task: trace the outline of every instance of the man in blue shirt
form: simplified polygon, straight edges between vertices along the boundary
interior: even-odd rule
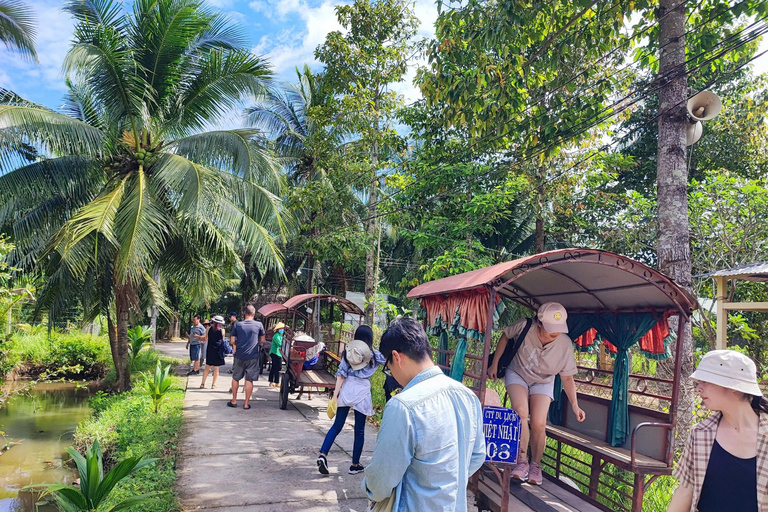
[[[432,350],[425,332],[419,323],[411,319],[401,319],[390,326],[381,338],[380,351],[385,358],[392,375],[405,388],[389,400],[385,408],[374,454],[366,469],[362,486],[371,500],[377,502],[390,498],[394,499],[392,511],[403,512],[446,511],[467,512],[467,486],[469,477],[481,467],[486,457],[481,404],[473,392],[462,384],[446,376],[432,361]]]
[[[245,310],[245,320],[236,323],[230,334],[230,341],[234,354],[232,392],[232,400],[226,404],[231,407],[237,407],[237,398],[239,383],[241,379],[245,378],[245,399],[243,409],[251,409],[250,400],[253,389],[253,381],[258,380],[259,372],[258,364],[261,344],[265,342],[265,330],[262,323],[254,320],[256,311],[254,306],[249,304]]]

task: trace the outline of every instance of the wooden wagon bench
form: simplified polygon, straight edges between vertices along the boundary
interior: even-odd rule
[[[549,439],[542,465],[547,478],[604,511],[641,512],[644,491],[658,476],[672,473],[674,436],[679,394],[681,358],[676,358],[671,379],[630,374],[629,349],[635,346],[655,359],[667,357],[667,344],[676,339],[674,354],[682,351],[682,332],[697,304],[694,298],[664,275],[636,261],[617,254],[591,249],[565,249],[539,254],[423,284],[411,290],[407,297],[419,300],[426,313],[425,326],[441,336],[435,359],[446,372],[474,390],[483,404],[492,405],[486,380],[493,326],[508,300],[535,311],[544,302],[560,302],[568,312],[569,334],[581,350],[599,342],[614,351],[616,359],[614,369],[580,367],[576,377],[580,407],[586,412],[586,422],[577,423],[557,378],[547,431]],[[487,462],[470,483],[480,510],[506,511],[509,503],[511,464]],[[677,319],[677,337],[669,335],[669,317]],[[455,349],[448,349],[448,333],[458,340]],[[610,392],[610,399],[597,395]],[[627,471],[624,475],[610,467]],[[611,379],[610,386],[600,379]]]

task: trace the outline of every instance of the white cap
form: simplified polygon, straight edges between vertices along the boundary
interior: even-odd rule
[[[757,371],[755,363],[747,356],[734,350],[715,350],[707,353],[703,356],[696,370],[691,375],[691,379],[714,384],[755,396],[763,396],[757,381]]]
[[[568,333],[567,318],[567,313],[565,309],[561,304],[554,302],[548,302],[541,305],[538,310],[537,315],[538,319],[542,324],[545,330],[550,334],[557,333]]]
[[[372,353],[370,348],[363,340],[353,340],[346,346],[346,359],[352,369],[356,371],[365,367],[370,361],[372,357]]]

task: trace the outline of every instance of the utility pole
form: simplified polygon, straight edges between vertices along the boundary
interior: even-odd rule
[[[689,292],[692,291],[692,274],[687,191],[688,173],[686,162],[686,133],[687,121],[686,102],[688,95],[686,72],[685,31],[686,17],[685,0],[660,0],[658,12],[659,26],[659,77],[660,81],[657,164],[657,206],[659,227],[657,249],[660,270]],[[683,353],[674,355],[682,359],[681,391],[678,418],[678,439],[686,440],[691,424],[693,409],[693,389],[688,378],[693,370],[693,342],[690,323],[686,324],[683,342]]]

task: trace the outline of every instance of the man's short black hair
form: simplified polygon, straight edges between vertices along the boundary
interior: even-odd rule
[[[392,351],[396,351],[407,356],[411,359],[417,362],[421,362],[428,358],[432,359],[432,349],[427,336],[421,324],[415,320],[410,318],[403,318],[392,323],[382,336],[379,349],[388,362],[391,358]]]
[[[201,318],[202,320],[201,315],[197,314],[192,318],[195,318],[199,320],[201,320]]]

